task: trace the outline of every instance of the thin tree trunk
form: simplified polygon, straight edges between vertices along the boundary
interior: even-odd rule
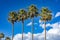
[[[34,28],[34,19],[32,17],[32,30],[31,28],[32,34],[32,40],[33,40],[33,38],[34,34],[33,36]]]
[[[24,21],[22,21],[22,40],[23,40],[23,36],[24,30]]]
[[[46,40],[46,21],[44,21],[44,29],[45,33],[44,40]]]
[[[12,23],[12,40],[13,40],[14,34],[14,23]]]

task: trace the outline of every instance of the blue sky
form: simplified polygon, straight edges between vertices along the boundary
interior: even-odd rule
[[[60,22],[60,18],[59,20],[60,16],[55,18],[54,17],[57,13],[58,12],[60,12],[60,0],[0,0],[0,32],[2,32],[6,35],[7,33],[7,35],[11,35],[12,33],[11,34],[12,30],[12,26],[10,22],[8,22],[7,18],[8,20],[8,15],[10,11],[18,11],[19,9],[23,9],[28,10],[28,8],[31,4],[35,4],[39,10],[40,11],[42,7],[48,7],[50,11],[51,9],[53,16],[53,19],[49,22],[47,23],[53,24],[57,22]],[[42,33],[44,29],[38,25],[40,25],[39,21],[40,19],[40,17],[36,17],[38,18],[34,18],[34,23],[38,23],[35,25],[34,24],[34,28],[37,28],[35,29],[34,30],[35,35],[37,33]],[[22,23],[20,22],[16,22],[14,25],[14,34],[16,34],[21,33],[22,29],[21,30],[22,26]],[[31,22],[31,19],[28,19],[23,22],[25,22],[24,25],[24,33],[32,32],[31,31],[31,25],[29,26],[26,25]],[[47,29],[48,30],[52,28],[53,27],[48,26],[50,27],[46,27]]]

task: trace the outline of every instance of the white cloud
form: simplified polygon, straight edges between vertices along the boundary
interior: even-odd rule
[[[43,21],[39,20],[39,24],[40,23]]]
[[[46,27],[50,26],[51,27],[56,28],[60,28],[60,22],[56,22],[58,23],[50,24],[51,23],[46,24]],[[40,24],[39,26],[43,28],[44,28],[44,24]]]
[[[44,28],[44,25],[46,24],[40,24],[39,26],[43,28]],[[51,26],[53,26],[49,23],[45,25],[47,26],[45,27]]]
[[[57,12],[55,16],[56,17],[60,16],[60,12]]]
[[[31,26],[32,24],[32,22],[31,22],[27,24],[27,26]],[[35,26],[37,23],[34,23]]]
[[[60,22],[58,23],[59,22],[52,24],[48,24],[45,26],[49,26],[54,27],[45,33],[47,33],[47,40],[60,40]],[[41,33],[34,34],[34,40],[44,40],[44,31]],[[26,35],[24,32],[24,40],[31,40],[31,33],[29,31]],[[21,35],[23,34],[16,34],[14,38],[14,40],[22,40]]]
[[[22,39],[21,36],[21,34],[17,34],[14,38],[14,40],[17,40]]]
[[[39,20],[39,23],[43,24],[43,21]]]
[[[31,22],[26,25],[28,26],[32,25],[32,22]]]
[[[24,40],[32,40],[31,37],[32,39],[31,34],[30,32],[29,32],[26,34],[24,34]],[[17,34],[16,36],[15,34],[14,40],[22,40],[21,37],[22,34]],[[39,35],[41,34],[34,34],[34,40],[37,40]]]

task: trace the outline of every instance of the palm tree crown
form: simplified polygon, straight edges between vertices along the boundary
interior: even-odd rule
[[[27,19],[27,13],[24,9],[20,9],[22,10],[19,10],[18,15],[18,21],[22,20],[22,21],[26,19]]]
[[[37,9],[38,10],[36,6],[35,5],[31,5],[29,8],[29,12],[28,13],[30,16],[30,18],[33,18],[35,15],[36,17],[38,13]]]
[[[52,16],[50,9],[49,11],[48,8],[42,8],[40,16],[41,16],[41,20],[43,21],[47,21],[51,20]]]
[[[10,12],[8,20],[13,23],[17,21],[17,16],[16,12]]]
[[[0,33],[0,38],[4,38],[4,34],[2,33]]]
[[[7,36],[5,40],[12,40],[8,37]]]

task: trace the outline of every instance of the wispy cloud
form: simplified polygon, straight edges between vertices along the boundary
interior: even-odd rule
[[[60,16],[60,12],[57,12],[55,16],[56,17]]]
[[[26,25],[28,26],[32,25],[32,22],[31,22]]]
[[[29,26],[33,25],[32,24],[32,22],[30,22],[26,25]],[[34,23],[35,26],[37,23]]]

